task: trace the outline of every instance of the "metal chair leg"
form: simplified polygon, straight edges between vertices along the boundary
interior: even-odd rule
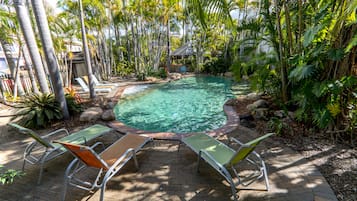
[[[107,181],[103,181],[101,188],[100,199],[100,201],[103,201],[104,199],[104,194],[106,187],[106,185]]]
[[[262,167],[263,171],[262,169],[264,175],[266,187],[267,191],[269,191],[269,189],[270,189],[268,176],[266,166],[264,162],[265,161],[261,161],[262,163]]]

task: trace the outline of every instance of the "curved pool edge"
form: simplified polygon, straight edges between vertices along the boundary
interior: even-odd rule
[[[117,120],[115,120],[108,123],[108,126],[112,127],[112,128],[120,133],[125,134],[131,133],[132,134],[136,134],[145,135],[151,137],[155,139],[164,140],[180,140],[184,137],[194,134],[198,132],[187,133],[183,133],[161,132],[154,132],[142,130],[130,127],[121,122]],[[212,136],[218,136],[220,135],[229,133],[236,129],[239,125],[240,120],[239,116],[233,107],[234,106],[227,105],[228,100],[223,106],[224,111],[227,117],[227,119],[226,124],[219,128],[213,130],[205,131],[204,132]]]
[[[113,120],[115,121],[108,122],[108,126],[112,128],[118,132],[124,134],[129,134],[127,133],[144,135],[160,140],[180,140],[184,137],[192,135],[199,132],[184,133],[162,132],[155,132],[142,130],[127,126],[124,123],[117,120]],[[236,129],[239,126],[240,122],[239,114],[236,111],[234,107],[229,104],[229,100],[227,100],[223,106],[223,109],[227,118],[226,124],[223,125],[223,126],[213,130],[205,131],[204,132],[211,136],[217,136],[229,133]],[[156,84],[168,82],[171,80],[164,80],[166,81],[154,82],[145,82],[141,83],[131,84],[124,85],[117,90],[114,96],[110,98],[114,103],[118,102],[122,95],[126,87],[137,85],[146,84]],[[195,75],[187,75],[183,77],[189,77]]]

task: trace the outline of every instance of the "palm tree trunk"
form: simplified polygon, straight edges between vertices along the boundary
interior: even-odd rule
[[[287,85],[287,70],[285,65],[283,49],[283,40],[281,27],[280,20],[280,9],[277,0],[275,0],[276,16],[276,24],[278,33],[279,41],[279,57],[281,73],[282,95],[282,99],[285,104],[288,100]]]
[[[22,55],[22,50],[21,52],[22,46],[21,44],[18,51],[18,53],[17,64],[13,74],[14,82],[14,93],[13,95],[15,100],[17,96],[17,91],[21,97],[22,96],[25,94],[22,83],[21,82],[19,83],[20,74],[19,73],[20,66],[20,62]]]
[[[16,67],[15,62],[14,62],[11,49],[12,45],[7,42],[6,40],[2,39],[0,39],[0,43],[3,49],[4,54],[8,65],[12,76],[14,76],[14,72]]]
[[[286,26],[288,39],[288,45],[289,55],[292,55],[293,51],[293,43],[291,27],[290,15],[290,11],[288,6],[287,3],[288,3],[287,0],[283,1],[283,2],[285,13]]]
[[[301,39],[302,31],[302,0],[298,0],[298,40],[297,38],[298,43],[298,47],[299,53],[301,52],[302,48],[302,43]]]
[[[24,56],[25,63],[28,69],[28,74],[32,84],[33,92],[37,94],[39,93],[38,87],[35,78],[31,62],[28,60],[27,56],[24,45],[22,48],[22,52]]]
[[[81,30],[82,38],[83,48],[85,59],[85,64],[87,67],[89,84],[90,94],[90,98],[93,99],[96,97],[96,94],[94,90],[94,85],[92,68],[91,63],[90,54],[89,52],[85,29],[83,11],[82,0],[79,0],[80,14]]]
[[[25,0],[13,0],[17,16],[28,48],[32,62],[36,71],[37,78],[39,82],[40,88],[43,93],[50,93],[43,65],[41,59],[33,30],[31,26],[30,18],[27,10],[25,6]]]
[[[167,23],[167,31],[166,29],[167,33],[166,32],[167,36],[167,69],[169,72],[172,70],[170,69],[171,67],[170,49],[170,21],[168,16]]]
[[[136,35],[134,31],[134,26],[132,21],[131,26],[132,37],[133,49],[134,56],[135,72],[138,77],[140,73],[139,72],[138,63],[137,59],[138,61],[137,54],[137,44],[136,46],[137,40]]]
[[[127,44],[126,42],[127,48],[126,46],[128,61],[128,66],[131,66],[131,52],[130,45],[129,34],[128,36],[129,31],[127,30],[129,30],[128,25],[127,26],[128,21],[125,21],[124,24],[124,31],[126,38],[126,40]],[[126,15],[127,14],[125,8],[126,10],[126,0],[122,0],[123,8],[122,6],[122,11],[124,15],[125,17]],[[131,17],[127,18],[125,19],[130,19],[131,21]]]
[[[55,52],[53,46],[51,35],[48,24],[47,18],[42,0],[31,0],[34,13],[42,44],[51,79],[56,99],[59,103],[61,108],[64,119],[68,119],[70,117],[64,93],[62,79],[59,71],[59,67]]]

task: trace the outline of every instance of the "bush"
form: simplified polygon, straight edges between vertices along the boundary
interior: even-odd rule
[[[68,109],[70,114],[72,115],[77,114],[83,111],[82,102],[81,97],[77,94],[73,88],[66,88],[66,90],[67,92],[65,96],[67,104]]]
[[[62,113],[59,104],[55,99],[54,94],[32,94],[25,98],[24,100],[20,101],[20,105],[21,109],[16,114],[15,118],[20,116],[21,125],[22,123],[26,127],[35,128],[39,127],[43,127],[54,120],[62,119]]]
[[[149,76],[151,76],[159,78],[166,79],[168,77],[168,73],[165,68],[159,68],[159,70],[157,71],[151,71],[149,74]]]
[[[213,74],[215,75],[222,74],[228,71],[230,64],[231,63],[222,57],[218,57],[220,58],[214,58],[205,63],[203,68],[203,72],[206,73]]]
[[[120,76],[121,77],[125,77],[129,76],[133,73],[135,72],[134,69],[134,68],[133,64],[129,65],[127,61],[122,61],[118,63],[115,70],[116,74]]]

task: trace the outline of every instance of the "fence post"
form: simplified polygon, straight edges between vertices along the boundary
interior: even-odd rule
[[[1,97],[1,101],[6,104],[7,103],[5,93],[4,95],[3,82],[4,76],[0,76],[0,85]]]

